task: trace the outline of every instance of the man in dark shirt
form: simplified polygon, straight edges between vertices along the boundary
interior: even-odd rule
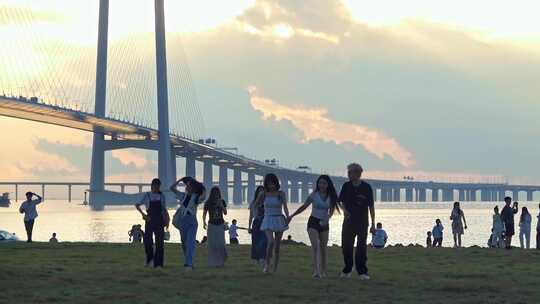
[[[360,179],[363,169],[359,164],[353,163],[348,166],[348,173],[349,181],[343,185],[339,196],[339,200],[343,205],[344,215],[344,219],[342,227],[342,251],[345,265],[340,276],[344,278],[349,278],[353,267],[353,254],[355,241],[357,241],[357,248],[354,257],[354,263],[361,280],[365,280],[369,279],[366,263],[367,259],[367,239],[369,222],[368,215],[368,209],[371,216],[371,231],[374,231],[375,215],[373,192],[371,186]]]
[[[511,201],[512,199],[509,197],[505,197],[505,206],[502,210],[501,215],[501,219],[504,224],[505,228],[505,234],[506,236],[505,240],[507,249],[510,249],[511,247],[512,236],[515,234],[514,221],[514,214],[518,213],[518,203],[515,201],[513,207],[510,207]]]

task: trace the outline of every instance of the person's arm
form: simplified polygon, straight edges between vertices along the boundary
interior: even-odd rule
[[[467,229],[467,225],[465,216],[463,211],[462,210],[461,215],[463,219],[464,225],[464,229]]]
[[[310,194],[302,206],[299,207],[293,214],[288,217],[288,222],[290,222],[293,218],[301,213],[310,206],[313,200],[312,199],[312,195],[314,194]]]
[[[206,205],[203,212],[203,229],[206,230],[207,228],[206,215],[207,217],[208,209],[206,207]]]
[[[141,215],[144,221],[148,220],[148,218],[147,214],[144,213],[141,207],[141,205],[145,204],[147,199],[148,199],[148,195],[146,192],[143,198],[140,202],[135,204],[135,206],[137,210]]]
[[[375,209],[374,204],[373,204],[369,206],[369,210],[371,219],[371,226],[370,230],[373,231],[375,230]]]
[[[170,191],[176,194],[180,194],[183,192],[180,192],[177,188],[180,183],[183,182],[185,178],[181,178],[171,185],[169,189],[170,189]]]
[[[20,209],[19,207],[19,211],[22,215],[25,211],[24,207],[23,209],[24,204],[25,203],[21,204]]]
[[[43,201],[41,196],[35,193],[31,193],[38,198],[37,199],[35,202],[36,205],[41,203]]]
[[[341,203],[345,219],[350,217],[350,212],[347,210],[345,202],[346,191],[345,184],[344,184],[341,189],[338,198],[338,203]]]

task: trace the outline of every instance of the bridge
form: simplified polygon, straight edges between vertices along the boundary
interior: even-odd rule
[[[186,102],[186,96],[193,97],[193,93],[177,92],[184,90],[192,90],[189,77],[176,77],[174,72],[168,71],[165,21],[163,0],[155,0],[155,55],[157,108],[146,108],[153,103],[139,100],[144,108],[134,111],[135,98],[124,101],[123,108],[133,112],[132,117],[107,113],[108,90],[107,84],[109,72],[108,63],[108,52],[109,0],[100,0],[97,41],[97,58],[95,68],[95,93],[91,103],[93,110],[74,108],[69,100],[63,105],[40,95],[6,94],[7,88],[0,97],[0,115],[20,119],[28,120],[91,132],[93,135],[89,202],[93,209],[98,210],[109,204],[132,204],[136,195],[112,191],[105,189],[105,151],[130,148],[153,150],[158,152],[158,175],[165,185],[171,184],[178,175],[176,165],[177,158],[185,159],[185,176],[197,176],[196,162],[203,162],[203,182],[207,188],[215,185],[221,188],[224,199],[239,205],[252,200],[255,188],[265,174],[273,172],[279,177],[282,187],[291,202],[303,202],[314,186],[317,174],[247,157],[207,143],[192,128],[202,118],[196,109],[196,101],[191,99]],[[534,193],[540,190],[540,186],[522,185],[511,185],[504,183],[466,183],[399,180],[367,180],[374,187],[377,200],[390,202],[407,201],[501,201],[507,194],[517,199],[521,191],[526,193],[526,199],[532,202]],[[173,88],[177,90],[169,99],[168,79],[179,81]],[[338,189],[347,179],[342,176],[332,176]],[[145,121],[149,113],[155,114],[158,123]],[[215,166],[219,169],[219,175],[216,181],[213,172]],[[34,81],[33,91],[44,85]],[[168,201],[174,202],[171,192],[167,194]],[[16,187],[24,182],[12,182]],[[144,185],[139,184],[139,193]],[[232,189],[232,197],[228,196]],[[65,185],[73,184],[66,181]],[[233,174],[229,177],[230,169]]]

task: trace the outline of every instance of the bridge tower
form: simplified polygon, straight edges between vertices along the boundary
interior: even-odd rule
[[[165,32],[164,7],[164,0],[155,0],[155,32],[157,95],[158,119],[158,175],[162,183],[162,187],[168,187],[176,176],[175,168],[176,156],[172,149],[169,134],[169,119],[167,73],[166,45]],[[107,65],[109,7],[109,0],[100,0],[98,31],[97,61],[96,68],[95,115],[104,119],[106,112],[106,97]],[[96,210],[102,209],[108,197],[104,187],[105,179],[105,152],[108,146],[103,134],[96,130],[93,136],[89,205]]]

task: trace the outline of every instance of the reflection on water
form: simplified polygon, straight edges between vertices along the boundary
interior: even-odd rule
[[[133,207],[113,207],[107,208],[103,211],[90,211],[88,207],[62,201],[47,201],[38,206],[39,216],[36,220],[33,239],[37,241],[47,241],[53,232],[57,233],[60,241],[119,242],[128,242],[127,232],[133,224],[144,224],[143,220]],[[414,243],[425,244],[426,232],[432,228],[436,219],[441,218],[445,229],[443,246],[452,246],[451,226],[449,218],[452,204],[446,203],[385,203],[376,205],[376,220],[382,223],[388,234],[390,244],[400,243],[405,244]],[[476,245],[485,246],[490,235],[492,207],[497,203],[468,203],[462,203],[468,226],[463,237],[463,244],[467,246]],[[25,234],[22,215],[18,213],[19,203],[15,203],[9,208],[0,208],[0,229],[14,232],[24,240]],[[285,236],[289,234],[296,240],[309,244],[306,227],[310,211],[309,209],[292,221],[289,230],[285,232]],[[329,244],[340,244],[342,215],[336,215],[330,222],[330,237]],[[239,226],[247,227],[249,214],[246,208],[231,208],[225,220],[230,221],[237,218]],[[535,237],[538,209],[538,204],[528,203],[523,205],[528,207],[533,217],[533,222],[531,240],[531,248],[536,246]],[[250,243],[250,236],[245,230],[239,230],[239,239],[241,243]],[[205,232],[202,228],[202,209],[198,213],[199,223],[198,240],[204,236]],[[179,242],[179,232],[172,227],[171,236],[171,242]],[[297,208],[297,204],[290,204],[291,213]],[[519,237],[514,237],[514,245],[519,245]],[[516,217],[516,231],[520,232],[517,226],[519,213]],[[175,210],[170,209],[171,216]],[[498,203],[501,208],[503,203]]]

